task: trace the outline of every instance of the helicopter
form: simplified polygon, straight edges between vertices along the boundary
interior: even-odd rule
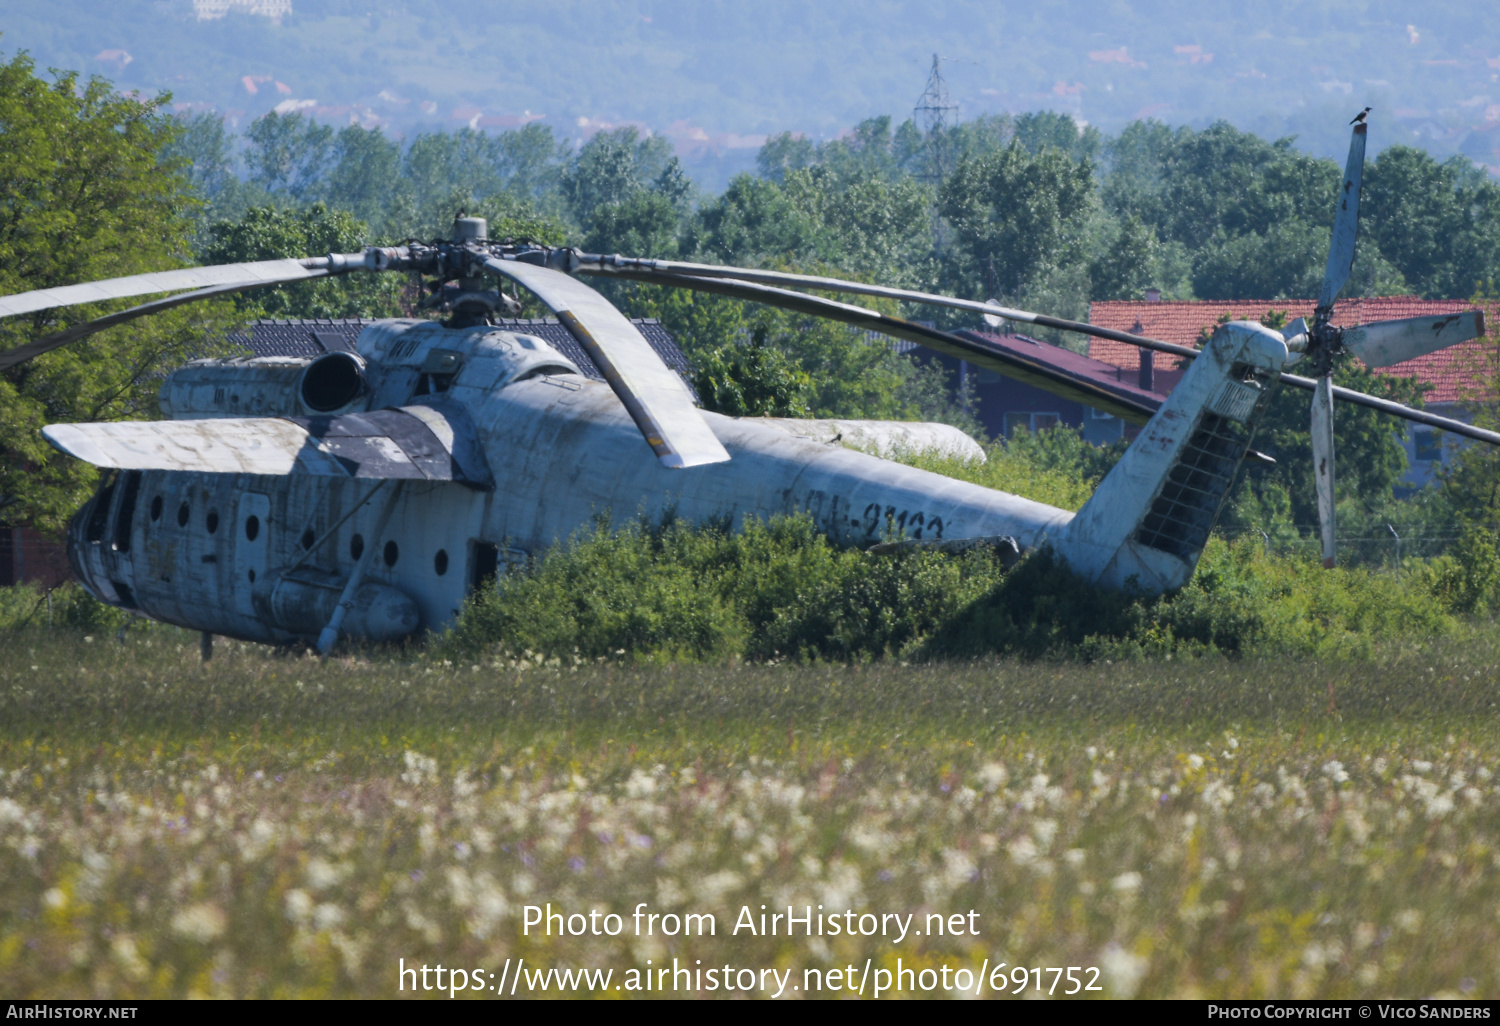
[[[1257,425],[1279,387],[1309,389],[1324,563],[1333,566],[1333,401],[1349,401],[1496,445],[1500,434],[1332,385],[1332,366],[1348,352],[1381,367],[1483,335],[1480,312],[1335,328],[1331,309],[1352,268],[1367,124],[1355,124],[1316,315],[1276,331],[1249,320],[1221,324],[1201,350],[1000,305],[826,277],[605,254],[490,238],[483,218],[455,217],[451,239],[322,256],[180,269],[0,297],[0,316],[185,289],[0,353],[0,371],[109,326],[204,298],[346,273],[416,272],[447,320],[379,320],[363,328],[353,352],[331,351],[317,357],[193,361],[168,375],[160,391],[165,420],[49,425],[42,434],[56,449],[104,469],[100,486],[67,528],[68,558],[86,589],[104,602],[201,633],[207,659],[214,634],[273,644],[314,643],[325,654],[343,638],[391,642],[452,623],[472,588],[575,534],[602,512],[674,513],[689,523],[806,514],[831,541],[881,552],[994,545],[1007,560],[1048,545],[1078,573],[1104,587],[1159,595],[1187,584],[1244,459],[1268,459],[1250,448]],[[640,281],[736,297],[834,320],[909,341],[1052,391],[1143,427],[1077,514],[803,436],[769,420],[708,413],[621,312],[580,278],[590,276]],[[997,345],[812,292],[880,296],[1125,341],[1192,361],[1171,394],[1159,402],[1076,377]],[[495,322],[520,306],[506,285],[527,290],[552,311],[604,375],[598,383],[543,338]],[[1287,373],[1305,361],[1313,378]]]

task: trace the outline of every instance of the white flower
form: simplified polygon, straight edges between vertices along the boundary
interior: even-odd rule
[[[982,787],[986,791],[993,791],[1005,785],[1008,780],[1008,771],[1002,763],[996,762],[991,762],[984,765],[978,772],[978,777]]]
[[[435,759],[407,749],[403,754],[406,769],[401,775],[401,780],[406,783],[419,786],[429,781],[435,781],[437,777],[437,763]]]
[[[303,890],[294,888],[287,891],[284,896],[285,912],[287,919],[295,923],[303,924],[310,918],[313,907],[313,902],[310,896]]]
[[[1038,854],[1037,847],[1033,839],[1028,836],[1022,836],[1009,845],[1008,849],[1012,859],[1019,865],[1026,865],[1034,861]]]
[[[1349,780],[1349,776],[1342,763],[1336,760],[1331,760],[1323,765],[1322,772],[1336,784],[1340,784]]]
[[[1147,959],[1127,951],[1117,943],[1112,942],[1104,948],[1098,959],[1109,997],[1127,999],[1134,996],[1148,967]]]
[[[313,913],[314,926],[316,930],[322,931],[331,929],[341,924],[344,918],[343,910],[337,906],[330,903],[322,903],[317,906]]]
[[[336,885],[341,879],[343,874],[338,868],[319,858],[312,858],[309,863],[306,872],[308,884],[313,890],[321,890]]]
[[[1115,877],[1111,884],[1113,889],[1122,894],[1134,894],[1141,887],[1143,880],[1142,875],[1135,871],[1128,871]]]
[[[192,906],[176,914],[171,921],[172,929],[180,935],[199,942],[209,942],[224,933],[226,923],[224,913],[212,904],[202,903]]]

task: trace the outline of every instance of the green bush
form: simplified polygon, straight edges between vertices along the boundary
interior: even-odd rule
[[[89,633],[115,632],[126,627],[133,629],[171,629],[166,625],[137,616],[97,600],[75,582],[69,581],[51,590],[50,614],[46,591],[31,583],[0,588],[0,631],[13,631],[28,627],[61,627]]]
[[[916,550],[882,557],[831,545],[805,516],[750,523],[738,534],[722,525],[632,524],[615,531],[607,521],[497,584],[470,603],[440,646],[470,655],[485,651],[585,659],[623,656],[639,661],[750,659],[861,661],[886,658],[928,659],[989,657],[1116,659],[1210,654],[1365,655],[1380,642],[1448,635],[1458,630],[1462,601],[1445,598],[1435,583],[1443,573],[1418,567],[1404,578],[1358,569],[1325,570],[1308,560],[1266,555],[1259,544],[1210,541],[1192,583],[1174,595],[1149,597],[1100,590],[1075,574],[1048,549],[1034,553],[1007,574],[997,551],[981,549],[958,555]]]

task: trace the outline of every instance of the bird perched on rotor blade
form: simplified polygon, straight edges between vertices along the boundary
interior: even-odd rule
[[[1349,124],[1364,123],[1372,108],[1368,106],[1353,118]]]

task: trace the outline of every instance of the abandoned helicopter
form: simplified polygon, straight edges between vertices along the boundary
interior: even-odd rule
[[[458,217],[451,240],[316,257],[185,269],[0,297],[0,316],[190,288],[0,353],[0,370],[104,328],[200,298],[355,271],[418,271],[451,315],[447,321],[389,320],[366,326],[354,352],[330,352],[311,360],[197,360],[170,374],[161,390],[165,421],[50,425],[42,433],[55,448],[108,470],[96,494],[69,525],[68,552],[78,577],[101,600],[204,633],[275,643],[314,639],[324,652],[344,637],[387,641],[451,623],[472,583],[568,537],[602,510],[659,512],[669,507],[689,521],[807,512],[832,540],[869,547],[940,546],[983,539],[1017,552],[1048,543],[1078,571],[1104,586],[1159,593],[1188,581],[1272,394],[1284,382],[1311,389],[1325,560],[1332,554],[1332,400],[1354,401],[1498,445],[1500,435],[1331,385],[1331,362],[1348,349],[1378,367],[1482,335],[1479,314],[1387,322],[1341,331],[1329,319],[1352,266],[1366,125],[1356,125],[1315,322],[1275,331],[1249,321],[1223,324],[1201,351],[985,303],[801,275],[623,257],[488,240],[484,220]],[[851,323],[928,346],[1142,424],[1139,436],[1077,514],[839,447],[799,438],[772,423],[705,412],[628,319],[574,275],[614,276],[726,294]],[[1132,393],[1073,378],[996,346],[786,286],[938,304],[1132,342],[1194,360],[1179,384],[1159,407]],[[494,324],[495,313],[514,304],[489,279],[521,285],[552,310],[605,376],[599,384],[542,339]],[[1298,359],[1312,363],[1316,381],[1284,373]]]

